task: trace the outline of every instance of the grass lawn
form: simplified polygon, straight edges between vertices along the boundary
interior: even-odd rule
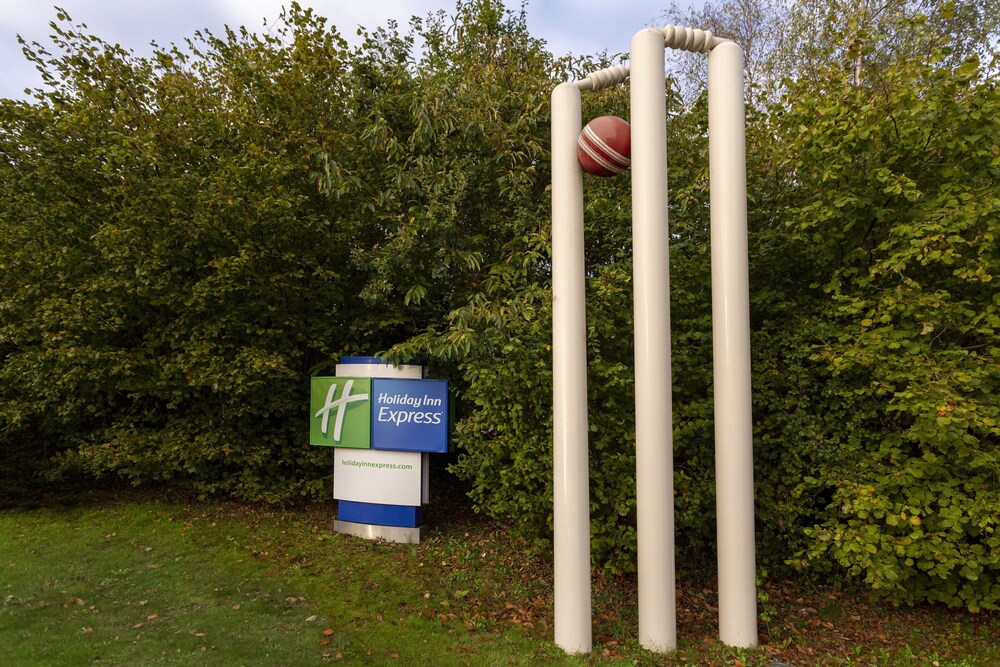
[[[323,664],[388,665],[517,665],[521,664],[764,665],[779,661],[795,665],[889,665],[992,666],[1000,664],[1000,615],[973,615],[933,608],[897,609],[868,601],[865,596],[793,582],[767,582],[763,589],[769,599],[762,604],[762,647],[748,652],[722,647],[716,641],[714,594],[710,577],[681,572],[678,596],[679,650],[670,656],[652,655],[636,645],[635,579],[595,577],[595,651],[589,656],[568,658],[551,643],[551,568],[547,559],[534,559],[497,524],[474,516],[460,500],[430,512],[431,535],[422,545],[391,545],[332,534],[332,503],[282,511],[233,503],[200,502],[131,494],[98,494],[61,507],[0,510],[0,665],[304,665]]]

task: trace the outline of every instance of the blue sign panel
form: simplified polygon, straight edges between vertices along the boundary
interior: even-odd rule
[[[371,449],[443,453],[449,450],[449,410],[448,383],[443,380],[431,380],[372,378]]]
[[[423,520],[423,507],[412,506],[388,505],[340,500],[338,506],[338,519],[355,523],[391,526],[412,527],[417,527],[421,525]]]

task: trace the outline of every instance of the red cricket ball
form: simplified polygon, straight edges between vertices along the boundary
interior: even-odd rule
[[[601,116],[592,120],[585,126],[578,139],[578,158],[584,170],[591,174],[601,177],[615,176],[630,167],[630,126],[624,119],[614,116]]]

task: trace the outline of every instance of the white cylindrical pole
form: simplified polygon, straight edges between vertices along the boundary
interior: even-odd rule
[[[720,636],[722,643],[743,648],[758,645],[756,609],[754,510],[750,357],[745,130],[742,48],[728,41],[715,47],[709,54],[709,137],[713,342]]]
[[[636,464],[639,638],[642,647],[660,652],[676,649],[671,371],[669,296],[666,125],[664,38],[659,30],[646,29],[636,33],[631,42],[631,80],[632,212],[634,271],[636,434]]]
[[[553,376],[554,564],[554,634],[556,644],[568,653],[588,653],[592,647],[590,567],[589,486],[583,198],[582,169],[577,158],[577,140],[582,128],[580,91],[574,84],[564,83],[555,88],[552,95],[552,212]]]

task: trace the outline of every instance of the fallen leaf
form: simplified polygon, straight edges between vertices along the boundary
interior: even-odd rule
[[[82,628],[83,635],[84,634],[92,634],[93,632],[93,628],[87,627],[86,628]]]
[[[308,617],[304,620],[307,622],[312,622],[316,621],[318,617],[315,615],[313,615]]]
[[[152,613],[145,618],[150,621],[155,619],[159,617],[158,613]]]
[[[334,630],[332,628],[328,628],[324,630],[323,630],[322,634],[328,636],[334,634]]]

